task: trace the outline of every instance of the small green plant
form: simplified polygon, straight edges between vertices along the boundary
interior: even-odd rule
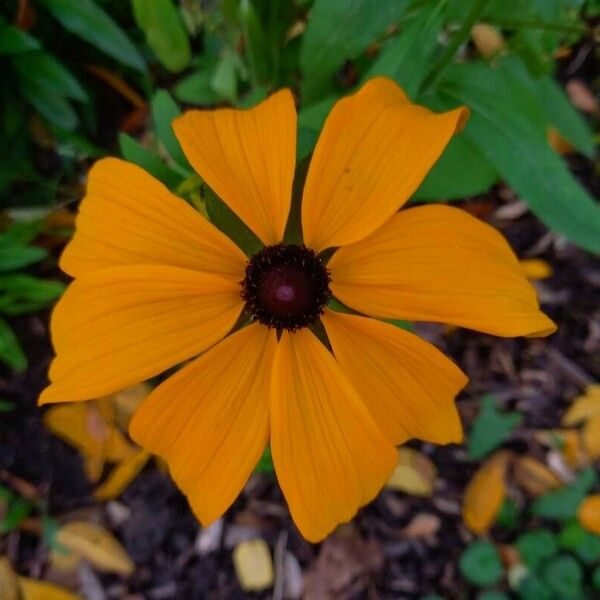
[[[0,235],[0,360],[18,372],[27,368],[27,359],[15,334],[4,317],[14,316],[38,311],[60,296],[64,288],[62,283],[45,279],[28,274],[23,271],[48,257],[48,252],[43,248],[31,244],[43,226],[43,221],[15,222]]]

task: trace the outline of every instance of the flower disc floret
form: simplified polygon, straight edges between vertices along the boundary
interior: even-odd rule
[[[242,297],[246,303],[246,309],[261,323],[270,327],[295,331],[312,323],[320,316],[331,297],[329,286],[330,278],[327,268],[315,252],[303,245],[294,245],[278,244],[265,247],[249,260],[242,285]]]

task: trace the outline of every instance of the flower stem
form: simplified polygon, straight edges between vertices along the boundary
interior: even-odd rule
[[[454,35],[449,44],[432,68],[421,89],[421,93],[423,93],[432,87],[436,82],[446,67],[454,57],[461,45],[468,40],[472,28],[479,19],[487,5],[489,0],[473,0],[472,6],[460,28]]]

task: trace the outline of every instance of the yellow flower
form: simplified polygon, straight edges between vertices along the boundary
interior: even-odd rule
[[[307,539],[317,542],[376,495],[389,478],[398,457],[394,446],[414,437],[437,443],[460,442],[462,426],[453,400],[468,378],[436,349],[412,334],[377,319],[386,318],[443,322],[503,336],[549,334],[556,327],[539,309],[535,293],[505,240],[494,229],[457,209],[433,205],[396,212],[406,202],[468,116],[464,107],[439,115],[412,103],[392,81],[378,77],[335,105],[318,140],[304,187],[300,219],[305,246],[281,244],[290,211],[296,147],[296,113],[291,93],[284,89],[251,110],[190,111],[174,122],[175,132],[189,161],[204,180],[266,245],[251,259],[201,215],[136,166],[117,159],[102,159],[92,168],[75,235],[61,259],[61,267],[75,279],[54,310],[51,327],[56,356],[50,370],[51,385],[41,394],[41,403],[82,400],[106,395],[200,355],[156,388],[133,416],[130,434],[144,448],[163,457],[201,522],[206,526],[231,506],[269,442],[278,479],[296,524]],[[343,314],[326,308],[332,295],[359,314]],[[334,247],[335,251],[327,264],[318,253]],[[252,323],[241,327],[244,310]]]

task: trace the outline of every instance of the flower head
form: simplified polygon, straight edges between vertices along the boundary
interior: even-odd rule
[[[266,445],[270,444],[277,476],[297,526],[308,540],[320,540],[378,493],[396,464],[395,446],[413,437],[441,444],[461,441],[463,432],[453,399],[468,379],[435,348],[412,334],[379,319],[393,318],[443,322],[503,336],[549,334],[555,326],[539,309],[535,293],[505,240],[494,229],[457,209],[436,205],[400,210],[468,116],[463,107],[439,115],[412,103],[392,81],[378,77],[335,105],[317,142],[304,187],[300,217],[303,243],[283,244],[290,208],[295,166],[296,112],[290,91],[280,91],[251,110],[190,111],[176,120],[173,127],[186,155],[201,177],[261,240],[265,247],[249,258],[209,221],[135,165],[116,159],[102,159],[92,168],[75,235],[62,256],[61,267],[75,278],[53,312],[51,328],[56,355],[50,370],[51,385],[41,394],[41,403],[84,400],[108,394],[193,359],[154,390],[134,415],[129,432],[143,447],[163,457],[201,522],[207,526],[231,505],[252,472]],[[339,313],[327,307],[333,296],[354,312]]]

